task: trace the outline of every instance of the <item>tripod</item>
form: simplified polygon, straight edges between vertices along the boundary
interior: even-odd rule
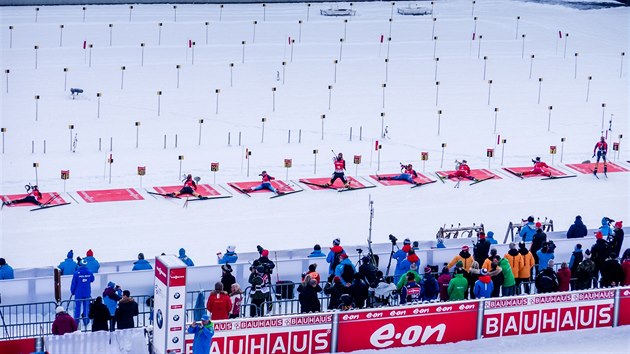
[[[394,236],[390,235],[390,240],[392,241],[391,251],[390,254],[386,271],[385,276],[388,276],[389,274],[390,269],[393,256],[395,252],[394,248],[395,246],[397,250],[399,249],[397,245],[396,244],[395,237],[393,241],[391,238]]]

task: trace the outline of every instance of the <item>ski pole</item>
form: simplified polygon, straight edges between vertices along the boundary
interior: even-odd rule
[[[70,301],[71,303],[73,296],[74,298],[74,294],[71,294],[71,295],[68,301],[68,305],[66,307],[65,311],[68,312],[68,309],[70,305]]]

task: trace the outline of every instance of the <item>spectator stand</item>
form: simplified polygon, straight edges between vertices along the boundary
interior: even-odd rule
[[[509,222],[506,233],[503,243],[507,243],[509,238],[509,242],[515,242],[515,235],[518,236],[522,228],[527,222],[527,220],[523,220],[520,222]],[[542,230],[545,232],[553,232],[554,230],[553,220],[545,217],[544,221],[536,220],[542,224]]]
[[[451,227],[447,228],[446,224],[437,231],[436,238],[439,239],[439,238],[446,239],[467,238],[473,237],[473,233],[476,235],[484,231],[484,225],[482,224],[476,225],[474,222],[473,225],[469,227],[461,227],[461,223],[456,227],[451,223]]]

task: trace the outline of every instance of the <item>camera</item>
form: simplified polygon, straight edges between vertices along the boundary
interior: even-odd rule
[[[356,250],[359,255],[362,254],[363,250],[361,248],[357,248]]]
[[[612,219],[607,217],[604,217],[604,218],[608,224],[613,223],[616,221]]]
[[[394,236],[391,233],[389,236],[389,241],[390,239],[391,243],[395,245],[398,239]]]

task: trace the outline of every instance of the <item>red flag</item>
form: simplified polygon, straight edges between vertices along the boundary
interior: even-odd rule
[[[188,47],[191,48],[192,48],[192,40],[189,39],[188,43]]]
[[[245,151],[245,159],[248,159],[249,151],[247,148]]]
[[[289,45],[291,45],[291,38],[289,35],[288,40]]]
[[[559,38],[562,38],[562,33],[559,29],[559,32],[558,30]]]
[[[475,38],[475,32],[473,32],[472,35],[472,39],[474,42]]]
[[[84,40],[83,45],[83,49],[86,49],[86,44],[87,46],[86,40]]]
[[[501,134],[497,135],[497,145],[501,144],[500,143],[500,135]]]
[[[379,143],[377,139],[375,142],[375,150],[378,151],[379,147]]]
[[[381,34],[380,39],[380,43],[383,43],[384,41],[384,35]]]

